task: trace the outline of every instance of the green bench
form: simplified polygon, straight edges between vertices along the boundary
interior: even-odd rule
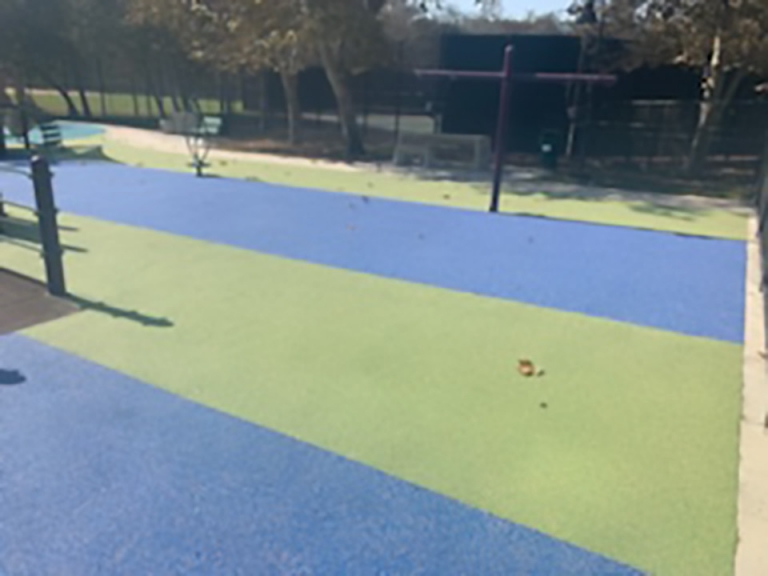
[[[192,135],[205,135],[210,137],[221,135],[223,127],[223,119],[218,116],[201,115],[194,112],[177,112],[171,114],[166,118],[161,119],[159,123],[160,130],[168,134],[174,134],[187,136]]]
[[[206,161],[212,145],[212,138],[221,135],[223,124],[222,118],[215,116],[197,116],[195,122],[188,126],[185,135],[188,148],[192,157],[191,167],[194,168],[198,177],[202,177],[204,169],[210,166]]]
[[[61,147],[63,141],[61,129],[58,123],[54,121],[40,123],[39,128],[42,135],[42,148],[47,149],[52,149]]]

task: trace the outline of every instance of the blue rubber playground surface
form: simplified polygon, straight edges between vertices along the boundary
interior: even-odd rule
[[[68,277],[74,294],[90,302],[82,313],[0,338],[0,575],[205,574],[611,575],[728,572],[735,540],[736,446],[744,321],[745,251],[744,242],[522,216],[497,215],[347,194],[135,168],[104,162],[61,162],[54,167],[56,199],[62,218]],[[10,201],[32,204],[29,181],[0,170],[0,191]],[[39,274],[39,259],[0,246],[4,264],[29,275]],[[538,378],[524,379],[516,370],[517,359],[528,353],[544,363]]]
[[[740,241],[679,236],[658,232],[519,216],[488,217],[480,213],[357,196],[224,179],[199,179],[166,171],[139,169],[106,163],[64,164],[57,167],[55,185],[60,210],[123,224],[142,227],[352,271],[563,310],[731,342],[743,341],[744,245]],[[9,200],[31,202],[28,184],[21,179],[6,178],[2,187]],[[227,207],[226,222],[216,217],[223,205]]]
[[[3,390],[4,410],[0,435],[2,446],[24,446],[24,450],[3,450],[3,487],[0,491],[0,572],[7,574],[117,574],[162,574],[584,574],[631,575],[639,572],[530,530],[499,519],[336,456],[188,402],[105,369],[18,336],[0,338],[0,358],[10,358],[25,371],[26,383]],[[60,476],[61,469],[88,468],[93,475],[87,482]],[[28,480],[55,477],[55,488]],[[95,396],[91,383],[99,382],[99,393]]]

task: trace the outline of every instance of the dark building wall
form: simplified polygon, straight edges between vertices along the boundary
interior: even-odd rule
[[[513,68],[515,73],[552,72],[557,73],[577,71],[580,42],[578,38],[565,36],[483,36],[449,35],[442,39],[441,64],[442,69],[496,71],[502,69],[504,48],[508,44],[514,45]],[[513,83],[510,101],[510,127],[508,145],[511,150],[535,151],[540,132],[546,129],[565,130],[568,123],[566,107],[566,86],[555,84]],[[457,80],[443,80],[441,94],[443,105],[443,132],[494,135],[498,112],[499,82],[494,80]]]
[[[377,68],[350,78],[350,86],[354,102],[358,113],[371,112],[391,113],[398,108],[403,113],[424,112],[427,102],[434,95],[430,83],[419,78],[412,71]],[[335,113],[337,107],[335,97],[323,69],[318,67],[313,67],[299,73],[299,97],[302,110],[306,114],[319,113]],[[285,111],[285,97],[279,76],[271,71],[267,76],[267,86],[269,110],[281,113]],[[260,107],[260,79],[250,78],[246,80],[245,99],[245,108],[257,111]]]
[[[634,125],[671,123],[681,131],[687,133],[695,127],[696,114],[691,115],[691,104],[700,99],[699,76],[695,71],[681,67],[641,68],[629,72],[617,71],[618,82],[610,87],[595,86],[585,90],[581,101],[591,124],[612,123],[611,138],[594,148],[610,152],[616,133],[616,124],[623,124],[628,131]],[[514,73],[570,73],[579,71],[581,38],[573,36],[538,36],[534,35],[492,36],[448,35],[443,38],[441,49],[441,68],[460,70],[501,70],[505,45],[514,46],[513,67]],[[561,84],[514,82],[510,100],[509,151],[536,153],[540,134],[546,130],[557,130],[564,139],[569,127],[568,112],[568,86]],[[494,135],[498,114],[498,81],[457,80],[442,82],[440,93],[443,113],[442,130],[449,133],[466,133]],[[663,114],[655,113],[656,103],[644,111],[642,101],[685,101],[678,114],[667,109]],[[607,38],[603,43],[603,54],[618,54],[623,47],[620,42]],[[597,139],[597,129],[583,138]],[[746,85],[742,96],[749,96],[752,90]],[[588,60],[583,70],[590,70]]]

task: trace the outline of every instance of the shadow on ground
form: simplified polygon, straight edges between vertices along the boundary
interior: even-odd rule
[[[74,145],[64,146],[57,148],[44,151],[39,151],[35,149],[29,151],[18,147],[9,147],[6,151],[5,155],[0,159],[5,163],[21,169],[28,168],[29,159],[36,154],[41,154],[45,156],[53,166],[60,161],[82,160],[85,161],[112,161],[109,157],[104,154],[102,146],[94,144],[72,144]]]
[[[547,201],[562,201],[597,202],[616,201],[626,203],[629,209],[635,212],[677,220],[690,222],[715,210],[743,210],[746,204],[747,190],[736,188],[716,194],[707,193],[695,183],[690,181],[672,191],[650,185],[646,187],[634,186],[619,180],[611,181],[557,174],[534,168],[516,167],[506,169],[502,191],[504,196],[533,197]],[[470,171],[458,169],[427,170],[417,168],[397,171],[427,181],[467,182],[479,195],[490,197],[492,175],[491,171]]]
[[[124,319],[135,322],[147,327],[162,328],[169,328],[174,326],[174,323],[167,318],[148,315],[135,310],[130,310],[110,305],[104,302],[101,302],[70,294],[66,298],[82,310],[93,311],[106,314],[115,318]]]
[[[17,370],[10,370],[0,369],[0,386],[10,386],[19,385],[26,382],[26,377]]]
[[[29,220],[12,216],[5,216],[0,221],[0,237],[5,236],[13,240],[23,242],[30,245],[30,247],[41,247],[41,241],[38,223],[33,220]],[[88,253],[87,249],[78,246],[62,243],[62,248],[65,252],[80,253]],[[78,230],[72,227],[60,226],[60,230],[64,231],[73,232]]]

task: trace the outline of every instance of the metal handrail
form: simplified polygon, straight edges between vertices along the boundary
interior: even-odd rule
[[[17,247],[33,251],[39,254],[43,253],[39,245],[12,238],[4,235],[0,234],[0,241]]]
[[[0,164],[0,172],[10,173],[12,174],[19,175],[31,178],[31,173],[23,169],[14,167],[8,165]]]
[[[13,208],[26,210],[33,213],[33,214],[37,214],[37,210],[35,208],[22,204],[17,203],[12,201],[6,200],[0,196],[0,205],[12,207]]]

